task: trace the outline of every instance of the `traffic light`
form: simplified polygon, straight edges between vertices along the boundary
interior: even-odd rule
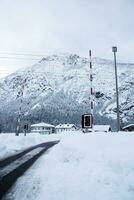
[[[28,124],[25,124],[24,126],[24,130],[28,130]]]
[[[93,119],[91,114],[85,114],[83,115],[82,116],[82,128],[92,128],[93,122],[93,120],[91,119]]]

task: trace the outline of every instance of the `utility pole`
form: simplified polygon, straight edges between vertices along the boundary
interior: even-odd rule
[[[92,54],[90,49],[89,52],[89,57],[90,61],[89,59],[90,63],[89,61],[90,67],[90,78],[89,76],[90,80],[90,95],[89,99],[90,107],[90,115],[89,113],[87,114],[83,114],[82,117],[82,128],[84,133],[89,132],[88,128],[89,129],[92,129],[92,131],[94,127],[94,123],[93,110],[93,98],[94,100],[93,95],[93,87],[92,83],[93,79],[92,68]]]
[[[114,54],[114,60],[115,72],[115,76],[116,90],[116,97],[117,111],[117,131],[120,131],[120,120],[119,105],[119,100],[118,85],[117,71],[116,56],[117,48],[115,45],[113,48],[112,46],[112,51]]]
[[[93,129],[94,124],[93,109],[93,105],[94,107],[93,102],[93,82],[92,84],[93,80],[92,67],[92,53],[90,49],[89,51],[90,65],[90,106],[91,120],[91,125]]]

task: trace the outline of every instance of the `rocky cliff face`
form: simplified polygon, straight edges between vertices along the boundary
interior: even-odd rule
[[[90,91],[89,70],[89,60],[86,58],[82,58],[74,54],[61,54],[59,55],[54,55],[45,57],[38,63],[33,66],[17,71],[17,72],[6,77],[0,81],[0,101],[1,125],[8,130],[14,128],[16,124],[16,119],[18,115],[18,110],[21,104],[22,110],[21,117],[22,121],[37,122],[42,121],[54,123],[54,124],[62,122],[71,122],[80,124],[81,120],[81,113],[90,112],[89,107],[89,95]],[[116,118],[115,87],[114,66],[112,61],[98,58],[93,58],[93,79],[94,91],[95,117],[96,123],[107,123],[107,120],[113,120]],[[127,123],[133,121],[134,107],[134,64],[128,64],[118,63],[119,90],[120,104],[120,112],[122,121]],[[21,93],[23,89],[23,98]]]

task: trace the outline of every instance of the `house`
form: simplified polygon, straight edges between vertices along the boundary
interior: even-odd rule
[[[121,128],[123,129],[121,130],[126,131],[134,131],[134,124],[130,124]]]
[[[35,133],[46,134],[50,134],[55,132],[55,127],[53,125],[42,122],[42,123],[35,124],[31,125],[31,133]]]
[[[65,131],[73,131],[77,129],[77,127],[73,124],[60,124],[56,126],[55,129],[56,129],[56,133],[59,133]]]
[[[110,132],[111,130],[111,129],[110,125],[94,125],[93,129],[95,133],[96,132]]]

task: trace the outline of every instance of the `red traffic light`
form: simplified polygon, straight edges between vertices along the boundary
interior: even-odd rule
[[[82,116],[82,128],[92,128],[93,124],[93,118],[92,114],[85,114],[83,115]]]

